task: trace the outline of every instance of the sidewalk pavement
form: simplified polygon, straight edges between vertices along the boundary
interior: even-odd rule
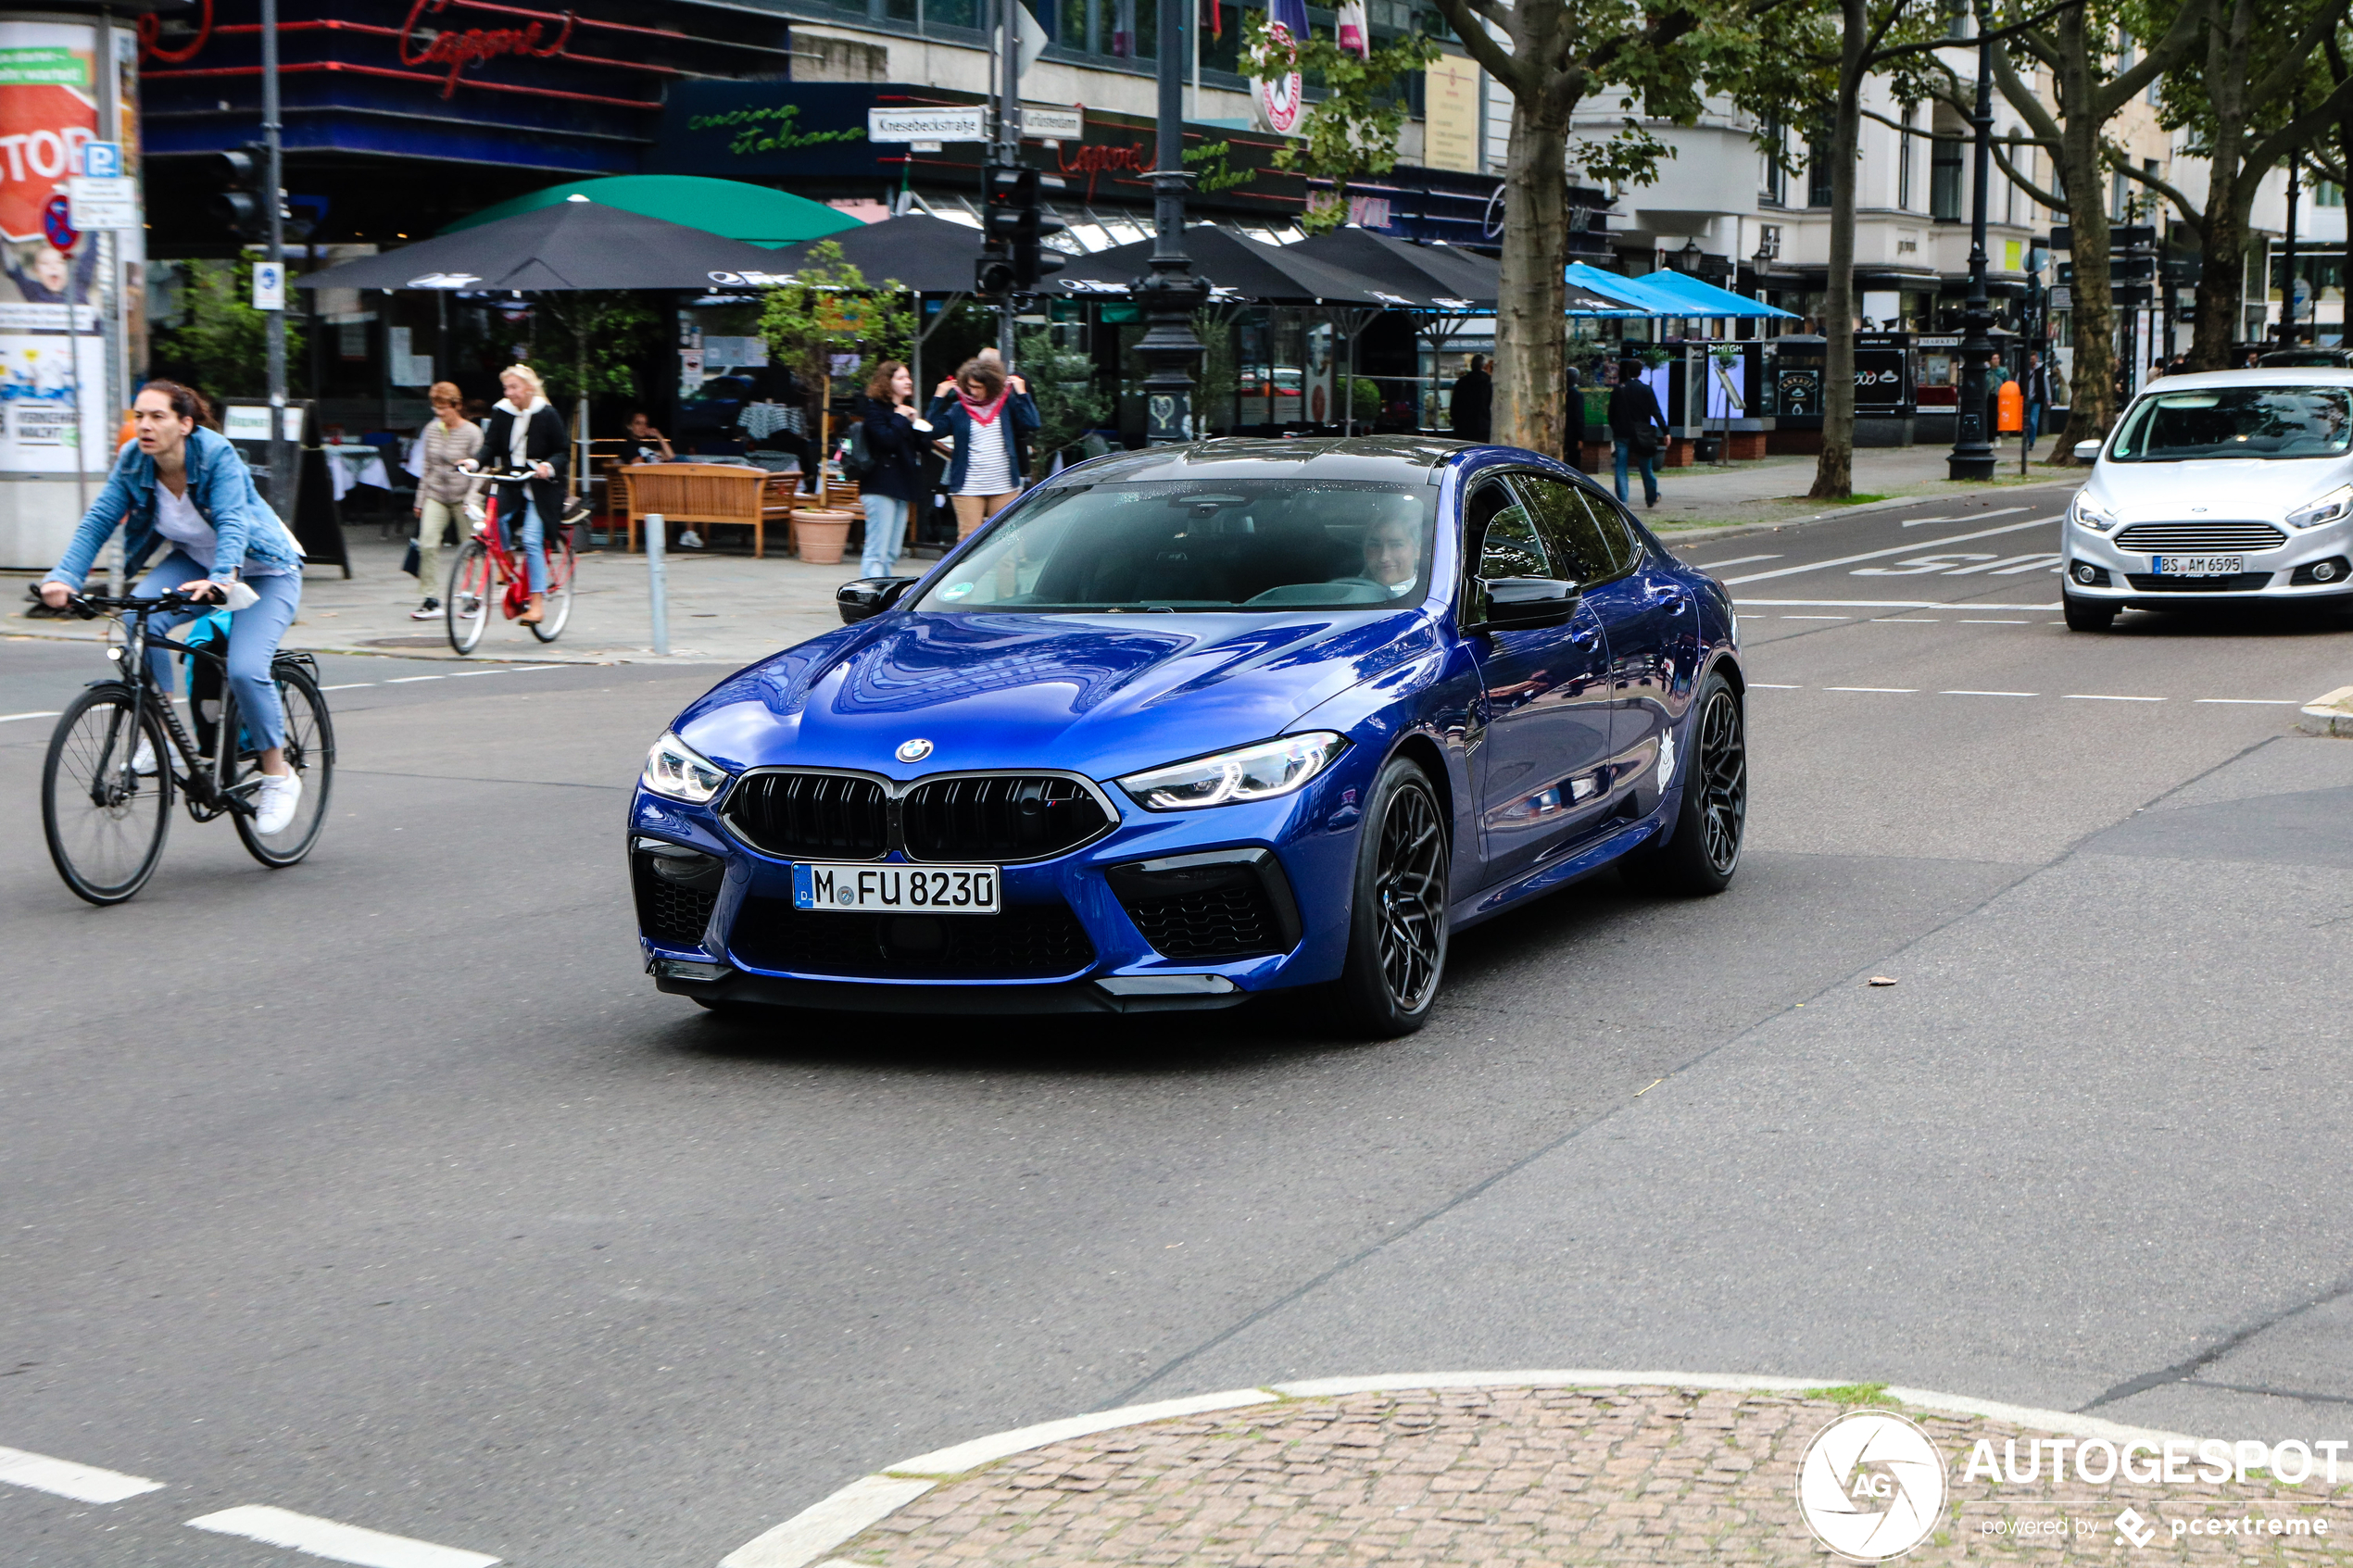
[[[496,617],[472,659],[542,663],[661,662],[745,664],[841,624],[832,598],[837,586],[859,574],[856,559],[818,567],[773,551],[761,560],[740,551],[673,549],[666,556],[671,654],[660,659],[651,652],[651,616],[647,558],[615,548],[593,550],[580,557],[571,621],[558,641],[544,645],[516,623]],[[382,539],[373,525],[352,525],[345,533],[354,575],[347,581],[333,567],[307,570],[300,612],[283,646],[320,652],[455,660],[442,620],[411,621],[422,596],[415,580],[399,571],[405,539]],[[9,634],[97,639],[105,634],[101,622],[25,619],[14,608],[6,625]],[[929,564],[902,558],[899,571],[906,575]]]
[[[847,1540],[762,1538],[727,1562],[853,1568],[1210,1564],[1237,1568],[1374,1562],[1390,1568],[1464,1564],[1839,1563],[1806,1530],[1793,1500],[1800,1462],[1814,1435],[1861,1400],[1898,1409],[1895,1399],[1869,1389],[1769,1390],[1661,1386],[1529,1387],[1492,1385],[1295,1399],[1116,1428],[1015,1453],[937,1484]],[[2057,1413],[2032,1423],[1916,1405],[1900,1407],[1936,1444],[1947,1469],[1945,1523],[1905,1563],[2116,1562],[2335,1562],[2353,1559],[2353,1464],[2340,1472],[2348,1485],[2281,1485],[2255,1472],[2242,1484],[2050,1483],[2053,1431],[2067,1429],[2112,1443],[2165,1436]],[[2000,1485],[1965,1474],[1979,1438],[2041,1478]],[[2323,1534],[2285,1534],[2289,1519],[2326,1524]],[[925,1472],[921,1460],[885,1475]]]
[[[1699,527],[1783,522],[1837,508],[1840,504],[1806,498],[1818,459],[1809,457],[1776,457],[1723,466],[1701,464],[1661,471],[1661,505],[1645,510],[1638,475],[1629,477],[1631,506],[1662,533]],[[1948,445],[1857,449],[1853,455],[1851,489],[1857,497],[1920,496],[2023,485],[2077,485],[2082,478],[2082,470],[2053,468],[2037,461],[2022,480],[2019,474],[2017,444],[1997,446],[1994,482],[1954,482],[1946,478]],[[2049,458],[2058,447],[2047,442],[2037,447],[2038,458]],[[1594,475],[1605,487],[1614,487],[1614,470]]]

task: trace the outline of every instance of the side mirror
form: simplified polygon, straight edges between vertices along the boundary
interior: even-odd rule
[[[1482,613],[1479,623],[1487,628],[1510,629],[1545,626],[1564,622],[1575,613],[1581,593],[1579,583],[1566,580],[1531,577],[1508,577],[1480,581],[1477,596]]]
[[[2075,444],[2072,454],[2078,463],[2092,463],[2096,461],[2102,450],[2102,443],[2098,441],[2085,441]]]
[[[918,579],[892,578],[856,579],[840,586],[836,593],[837,608],[842,621],[847,624],[872,618],[887,610],[916,585]]]

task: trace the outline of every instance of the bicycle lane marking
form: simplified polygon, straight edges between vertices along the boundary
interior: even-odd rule
[[[310,1516],[269,1505],[242,1505],[187,1521],[189,1526],[220,1534],[235,1536],[322,1558],[373,1568],[489,1568],[501,1561],[495,1555],[438,1545]]]
[[[163,1488],[165,1484],[97,1467],[7,1448],[0,1448],[0,1481],[92,1504],[108,1504]]]
[[[36,711],[0,715],[0,722],[5,722],[57,717],[61,716],[61,712],[57,710]]]
[[[2058,522],[2064,517],[2064,513],[1933,540],[1911,541],[1892,547],[1743,575],[1724,580],[1727,587],[1907,554],[1925,553],[1944,546],[1994,536]]]

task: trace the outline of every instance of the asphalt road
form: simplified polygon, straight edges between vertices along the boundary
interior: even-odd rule
[[[1918,503],[1690,546],[1735,587],[1749,656],[1755,792],[1750,856],[1732,891],[1704,902],[1634,897],[1605,878],[1463,936],[1435,1022],[1405,1042],[1352,1044],[1297,1016],[1104,1023],[808,1019],[744,1029],[654,993],[636,969],[619,850],[624,788],[649,738],[720,671],[562,669],[465,676],[399,660],[328,660],[343,759],[329,835],[306,867],[265,872],[222,827],[180,822],[157,879],[129,907],[84,909],[47,867],[35,800],[45,720],[0,718],[0,938],[13,997],[0,1035],[0,1444],[165,1484],[103,1504],[0,1484],[10,1568],[280,1564],[286,1551],[184,1522],[257,1504],[533,1565],[706,1565],[863,1470],[957,1438],[1109,1404],[1288,1378],[1399,1370],[1592,1366],[1880,1379],[2222,1436],[2346,1436],[2353,1386],[2353,1214],[2342,1201],[2353,745],[2294,735],[2294,704],[2347,681],[2353,637],[2341,624],[2129,615],[2100,637],[2057,624],[2056,488]],[[0,642],[0,716],[57,709],[93,671],[87,648]]]

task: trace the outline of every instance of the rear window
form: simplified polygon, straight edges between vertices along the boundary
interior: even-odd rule
[[[2340,387],[2242,386],[2151,394],[2130,408],[2108,455],[2111,460],[2130,462],[2227,459],[2289,459],[2339,457],[2353,449],[2353,390]]]

